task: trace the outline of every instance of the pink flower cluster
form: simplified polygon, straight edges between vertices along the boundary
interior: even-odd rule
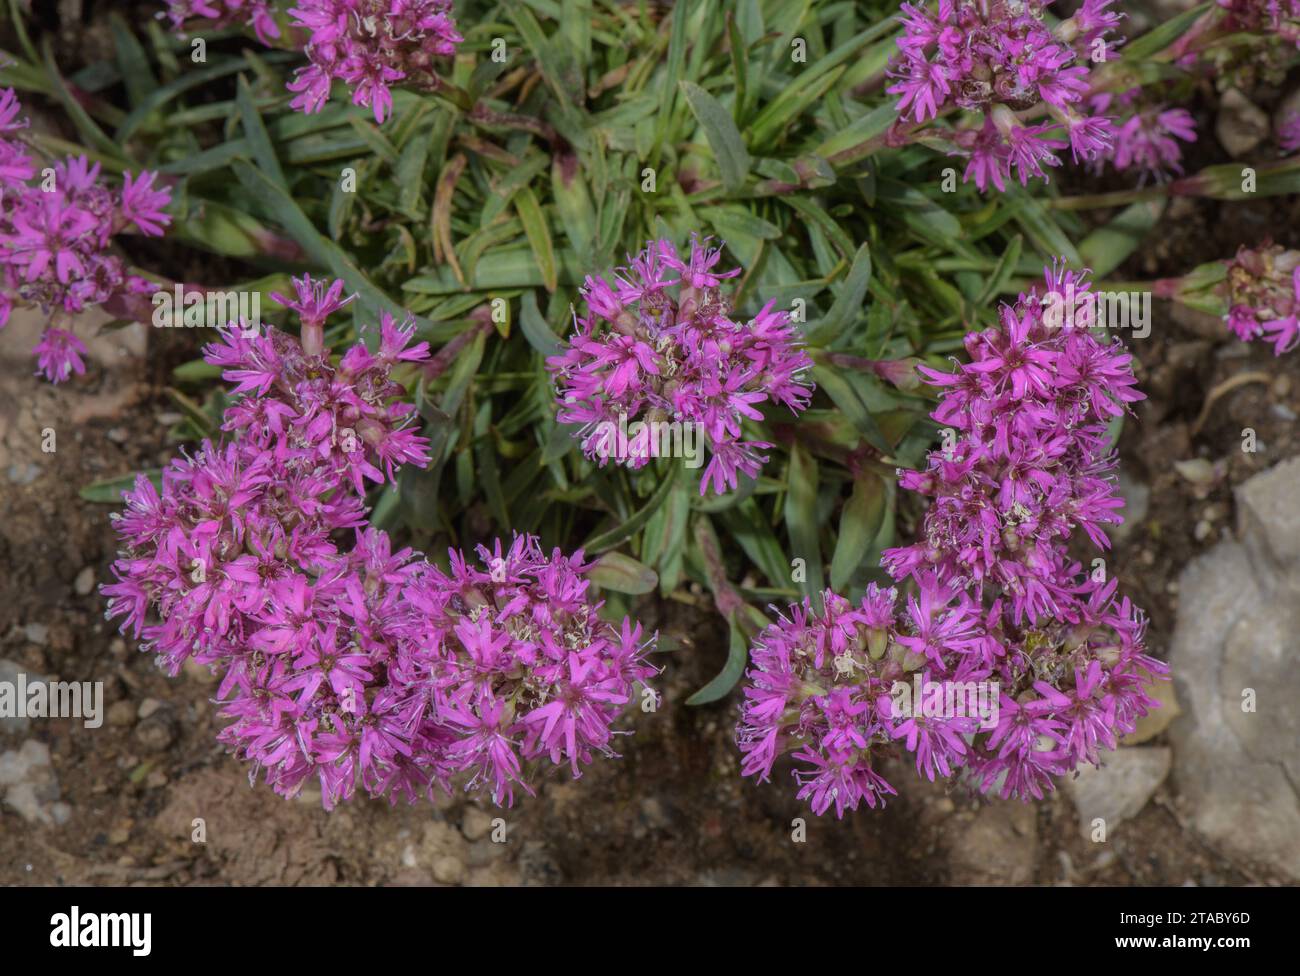
[[[1108,9],[1113,0],[1085,0],[1074,15],[1049,28],[1044,17],[1052,0],[940,0],[936,11],[904,2],[900,18],[905,29],[889,71],[894,83],[886,90],[899,96],[897,108],[901,119],[923,124],[949,105],[983,115],[980,127],[958,129],[952,137],[959,150],[970,158],[962,179],[974,179],[981,192],[991,183],[1002,191],[1013,170],[1023,186],[1032,178],[1048,179],[1046,169],[1060,165],[1057,151],[1069,146],[1075,161],[1095,159],[1112,144],[1111,121],[1088,108],[1089,63],[1105,61],[1115,44],[1106,36],[1118,26],[1120,15]],[[1021,116],[1030,111],[1047,115],[1043,122],[1024,122]]]
[[[1211,79],[1220,91],[1236,88],[1247,91],[1261,87],[1279,87],[1283,85],[1296,49],[1300,47],[1300,0],[1217,0],[1217,4],[1171,45],[1169,51],[1175,64]]]
[[[1054,268],[1047,271],[1044,291],[1032,290],[1001,311],[1001,326],[967,336],[968,362],[951,374],[925,369],[926,378],[944,391],[932,418],[955,434],[946,450],[932,451],[926,470],[904,472],[899,483],[933,498],[916,544],[886,551],[884,565],[910,595],[870,585],[859,605],[827,591],[821,613],[806,601],[763,632],[753,645],[738,738],[745,774],[767,779],[779,754],[793,748],[799,794],[818,813],[875,806],[895,791],[881,773],[881,761],[906,750],[924,777],[963,775],[975,790],[1039,799],[1057,778],[1085,763],[1097,764],[1154,704],[1144,687],[1168,668],[1143,650],[1144,617],[1099,570],[1086,573],[1067,551],[1075,528],[1105,548],[1104,524],[1118,521],[1106,424],[1138,398],[1128,355],[1048,310],[1088,290],[1086,279]]]
[[[366,523],[365,483],[392,480],[399,465],[428,463],[428,441],[409,427],[415,413],[392,374],[405,363],[428,359],[428,346],[384,315],[373,352],[359,342],[335,361],[321,343],[325,319],[344,304],[341,281],[327,287],[304,277],[293,300],[275,296],[302,319],[302,342],[274,329],[229,328],[204,353],[241,395],[225,414],[226,441],[174,461],[162,476],[161,491],[141,475],[115,522],[124,548],[113,568],[118,581],[103,587],[109,609],[171,675],[191,659],[220,673],[220,714],[230,721],[218,738],[282,795],[293,796],[315,778],[327,808],[352,797],[358,784],[369,794],[412,800],[459,780],[507,805],[543,763],[568,766],[575,777],[596,752],[612,756],[613,726],[633,688],[654,673],[644,658],[653,642],[625,620],[620,630],[598,618],[580,555],[544,554],[535,538],[518,537],[507,550],[480,548],[481,568],[453,550],[446,574],[407,548],[395,552],[386,534]],[[343,533],[356,534],[350,549],[341,543]]]
[[[383,123],[392,111],[392,86],[400,84],[432,89],[441,83],[434,66],[435,58],[451,56],[462,39],[451,14],[452,0],[300,0],[288,11],[291,25],[302,33],[308,65],[298,68],[286,88],[295,93],[290,106],[305,113],[318,112],[329,98],[332,81],[340,81],[351,89],[353,104],[371,108],[377,123]],[[167,0],[167,15],[176,29],[192,29],[193,19],[211,20],[217,26],[240,24],[251,26],[265,45],[281,37],[269,0]]]
[[[260,41],[268,45],[280,37],[280,32],[270,0],[164,0],[167,9],[161,16],[166,16],[175,30],[187,29],[188,22],[198,19],[210,21],[214,27],[222,28],[234,25],[252,27]]]
[[[0,277],[0,329],[6,325],[15,302],[39,307],[51,320],[35,349],[40,373],[56,384],[84,371],[85,345],[72,331],[52,324],[66,317],[126,295],[153,292],[153,284],[129,273],[123,259],[111,251],[113,237],[131,227],[148,236],[160,236],[171,218],[162,211],[170,201],[170,188],[154,187],[155,173],[125,174],[123,185],[115,190],[101,181],[99,164],[90,165],[85,156],[65,158],[41,169],[17,134],[27,127],[27,119],[20,118],[21,106],[12,89],[0,90]]]
[[[1276,38],[1286,43],[1300,47],[1300,0],[1217,0],[1217,4],[1224,12],[1225,30],[1229,32],[1254,33]]]
[[[807,408],[813,390],[805,375],[813,364],[800,347],[787,313],[769,302],[750,323],[736,322],[720,290],[722,282],[739,274],[739,268],[719,273],[720,250],[693,236],[686,258],[667,240],[653,241],[610,280],[588,275],[581,291],[589,310],[586,318],[575,317],[577,328],[564,351],[546,363],[557,381],[560,423],[583,425],[579,434],[585,455],[603,465],[612,460],[636,468],[644,467],[661,447],[653,423],[670,424],[701,431],[712,455],[700,481],[700,494],[737,487],[739,473],[755,478],[768,457],[760,453],[772,444],[746,437],[744,420],[762,421],[758,405],[771,399],[797,412]]]
[[[1296,348],[1300,341],[1300,253],[1267,242],[1255,248],[1241,247],[1235,257],[1227,263],[1227,272],[1221,291],[1228,305],[1227,322],[1229,329],[1244,342],[1263,337],[1273,344],[1275,356]]]
[[[1190,143],[1197,140],[1195,121],[1186,109],[1153,104],[1145,97],[1142,88],[1134,88],[1122,93],[1098,93],[1088,100],[1095,113],[1110,113],[1117,116],[1113,145],[1103,153],[1095,163],[1096,170],[1101,170],[1103,162],[1109,162],[1120,170],[1139,170],[1145,178],[1165,179],[1171,174],[1182,174],[1182,148],[1178,141]]]
[[[401,82],[422,87],[436,87],[440,81],[434,69],[434,58],[454,55],[456,45],[463,40],[450,14],[451,0],[301,0],[290,12],[294,24],[310,34],[305,52],[310,64],[299,69],[287,87],[296,94],[290,105],[307,113],[318,111],[329,96],[331,80],[340,80],[351,88],[353,104],[371,107],[376,121],[382,123],[392,110],[391,85]]]

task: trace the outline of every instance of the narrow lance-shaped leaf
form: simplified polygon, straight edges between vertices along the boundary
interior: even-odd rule
[[[742,137],[731,114],[719,101],[698,85],[688,81],[680,81],[679,86],[686,98],[690,108],[703,129],[716,158],[725,188],[733,193],[742,187],[750,167],[750,158]]]
[[[875,473],[866,471],[855,482],[850,499],[846,502],[841,516],[838,538],[832,560],[830,574],[832,590],[842,591],[849,583],[854,573],[872,549],[872,543],[878,533],[884,517],[886,497],[885,485]]]
[[[1141,201],[1131,205],[1106,224],[1093,231],[1079,244],[1079,253],[1086,266],[1092,270],[1094,276],[1098,279],[1108,275],[1123,263],[1139,246],[1158,221],[1165,208],[1165,201]]]
[[[1014,272],[1019,261],[1023,246],[1023,237],[1017,234],[1010,242],[976,299],[976,305],[982,307],[996,299]]]
[[[818,469],[817,462],[803,446],[796,443],[792,448],[788,468],[787,491],[784,514],[794,559],[801,561],[803,579],[795,579],[804,595],[812,597],[819,611],[822,591],[825,587],[817,517],[817,489]]]
[[[687,700],[688,705],[702,705],[721,699],[737,684],[743,674],[748,656],[748,643],[744,633],[733,619],[729,624],[729,638],[727,659],[721,672]]]
[[[588,553],[602,552],[618,545],[635,535],[666,500],[678,475],[679,465],[673,464],[644,506],[622,522],[605,532],[589,538],[581,547]]]
[[[281,190],[288,190],[288,185],[267,131],[253,102],[252,92],[244,76],[240,75],[237,82],[237,102],[245,138],[254,160],[265,176]]]
[[[815,346],[827,345],[833,342],[843,330],[860,313],[870,283],[872,266],[869,246],[864,242],[856,252],[849,272],[829,311],[824,317],[809,325],[806,335],[808,343]]]
[[[628,555],[617,552],[606,552],[593,563],[586,574],[597,586],[625,594],[639,595],[652,592],[658,584],[658,578],[654,570]]]
[[[544,286],[550,292],[554,292],[558,285],[556,259],[550,231],[535,194],[531,188],[523,188],[515,195],[514,202],[516,211],[521,221],[541,273]]]

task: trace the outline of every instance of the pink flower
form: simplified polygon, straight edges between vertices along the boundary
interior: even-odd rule
[[[170,199],[170,189],[153,189],[154,173],[145,172],[134,178],[129,173],[119,192],[102,181],[99,163],[91,164],[86,157],[70,157],[54,163],[51,185],[33,185],[34,167],[22,144],[9,137],[28,123],[19,117],[21,107],[12,90],[0,91],[0,197],[5,203],[0,209],[0,326],[7,320],[14,303],[38,308],[52,324],[87,308],[152,290],[152,284],[129,274],[123,261],[111,248],[113,237],[133,221],[145,233],[157,235],[170,219],[160,211]],[[56,382],[67,378],[71,371],[82,372],[85,348],[71,333],[61,328],[47,335],[37,347],[41,373]]]
[[[1191,143],[1197,140],[1195,122],[1189,112],[1181,108],[1168,109],[1162,105],[1150,103],[1142,88],[1134,88],[1118,95],[1103,93],[1093,96],[1090,101],[1095,111],[1114,111],[1120,116],[1115,124],[1114,144],[1101,154],[1095,167],[1099,172],[1107,160],[1120,170],[1140,170],[1144,178],[1167,179],[1170,174],[1181,174],[1182,142]]]
[[[304,29],[311,38],[304,52],[311,64],[300,69],[288,89],[299,94],[290,104],[306,113],[319,110],[328,96],[330,80],[340,80],[352,89],[352,104],[370,107],[377,123],[383,123],[392,113],[391,87],[399,82],[422,88],[434,88],[441,84],[431,65],[434,58],[452,55],[462,39],[450,14],[451,0],[301,0],[289,13],[295,25]]]
[[[269,44],[280,36],[279,28],[275,21],[269,0],[165,0],[167,8],[166,14],[175,29],[190,29],[192,21],[198,19],[210,20],[216,28],[239,24],[251,26],[262,43]]]
[[[1300,344],[1300,253],[1266,241],[1255,248],[1241,247],[1235,257],[1226,263],[1225,281],[1218,288],[1229,309],[1226,320],[1229,329],[1244,342],[1263,337],[1273,344],[1275,356],[1289,351]]]
[[[134,181],[130,173],[125,173],[121,199],[121,210],[124,216],[132,222],[147,236],[161,236],[164,227],[170,223],[171,217],[162,211],[170,203],[171,193],[170,188],[156,189],[153,185],[156,174],[144,171]]]
[[[740,474],[755,478],[766,459],[760,452],[771,445],[748,435],[745,425],[765,419],[759,405],[773,400],[796,412],[806,409],[813,390],[805,377],[811,365],[786,314],[768,303],[750,323],[735,322],[719,289],[722,282],[739,274],[739,270],[716,271],[722,252],[693,237],[688,256],[680,256],[671,241],[653,241],[614,276],[614,282],[588,276],[582,290],[588,305],[588,317],[578,319],[567,349],[546,363],[558,384],[559,422],[579,424],[583,453],[603,466],[612,460],[638,469],[660,454],[662,443],[649,421],[671,425],[684,438],[694,434],[695,443],[706,442],[712,455],[700,483],[700,493],[736,488]]]
[[[37,357],[39,371],[52,383],[59,383],[67,380],[73,372],[79,375],[85,374],[85,366],[81,358],[87,353],[86,347],[72,332],[58,328],[47,328],[32,353]]]
[[[899,17],[904,29],[888,73],[893,81],[887,90],[900,97],[896,107],[900,120],[921,124],[955,108],[982,116],[978,126],[958,126],[950,135],[956,150],[971,157],[962,179],[974,179],[981,192],[990,184],[1003,191],[1008,170],[1014,170],[1022,185],[1033,179],[1047,179],[1047,170],[1060,164],[1056,152],[1068,144],[1057,136],[1064,131],[1075,160],[1095,158],[1110,146],[1111,128],[1106,118],[1083,110],[1093,56],[1114,46],[1106,36],[1118,26],[1120,16],[1107,9],[1114,0],[1089,0],[1071,17],[1049,27],[1046,16],[1052,0],[1027,0],[1021,3],[944,0],[934,9],[903,3]],[[1018,115],[1037,107],[1047,113],[1047,122],[1026,126]]]

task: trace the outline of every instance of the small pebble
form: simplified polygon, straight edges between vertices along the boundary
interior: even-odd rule
[[[462,818],[460,829],[464,837],[472,842],[480,839],[488,835],[492,828],[492,817],[480,808],[471,806],[467,808]]]
[[[147,698],[139,704],[137,717],[142,720],[149,718],[163,707],[163,703],[159,700],[154,698]]]
[[[128,700],[124,700],[113,703],[108,709],[107,714],[108,724],[113,727],[126,728],[133,726],[136,721],[136,707]]]
[[[156,753],[165,751],[175,740],[175,729],[172,723],[163,716],[157,715],[137,725],[134,734],[134,739],[145,750]]]
[[[460,859],[450,855],[446,855],[437,859],[433,866],[434,879],[443,884],[456,885],[463,883],[467,874],[466,864]]]
[[[15,463],[10,465],[7,470],[7,476],[11,483],[22,485],[27,485],[33,482],[40,474],[40,468],[36,465],[31,463],[20,465]]]
[[[90,594],[94,587],[95,583],[95,575],[93,567],[87,566],[82,569],[77,576],[74,583],[74,590],[80,596],[86,596]]]

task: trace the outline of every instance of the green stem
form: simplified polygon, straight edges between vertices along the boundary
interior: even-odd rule
[[[1069,211],[1124,206],[1136,202],[1161,198],[1172,193],[1175,184],[1169,183],[1112,192],[1055,198],[1046,202],[1053,209]]]

